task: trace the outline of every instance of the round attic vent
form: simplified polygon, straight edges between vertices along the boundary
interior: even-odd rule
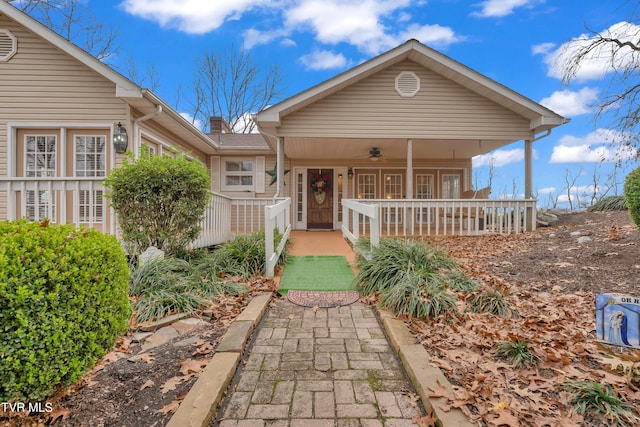
[[[17,51],[17,40],[9,30],[4,29],[0,29],[0,61],[8,61]]]
[[[414,97],[420,90],[420,80],[418,76],[413,72],[407,71],[402,71],[395,79],[395,89],[401,97]]]

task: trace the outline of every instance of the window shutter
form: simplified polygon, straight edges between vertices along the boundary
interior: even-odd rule
[[[265,178],[265,156],[256,156],[256,164],[255,173],[256,173],[255,180],[255,193],[265,193],[266,189]]]

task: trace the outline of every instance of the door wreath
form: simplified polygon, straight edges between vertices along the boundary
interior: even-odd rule
[[[329,179],[327,175],[319,172],[312,176],[311,183],[311,188],[314,194],[314,197],[317,203],[317,204],[321,205],[325,200],[327,191],[329,190]]]

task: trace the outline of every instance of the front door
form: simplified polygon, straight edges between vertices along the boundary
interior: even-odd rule
[[[307,199],[307,229],[333,229],[333,169],[309,169],[307,172],[307,182],[308,186]]]

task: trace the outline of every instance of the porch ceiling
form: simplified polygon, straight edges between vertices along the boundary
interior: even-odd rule
[[[407,156],[407,140],[382,138],[378,139],[333,138],[285,137],[284,141],[285,155],[289,158],[299,160],[319,159],[326,160],[334,159],[358,161],[369,159],[369,151],[372,147],[376,147],[381,151],[381,160],[404,160]],[[510,141],[488,140],[453,140],[413,139],[413,159],[439,159],[443,160],[468,159],[481,154],[485,154],[495,149],[512,142]]]

